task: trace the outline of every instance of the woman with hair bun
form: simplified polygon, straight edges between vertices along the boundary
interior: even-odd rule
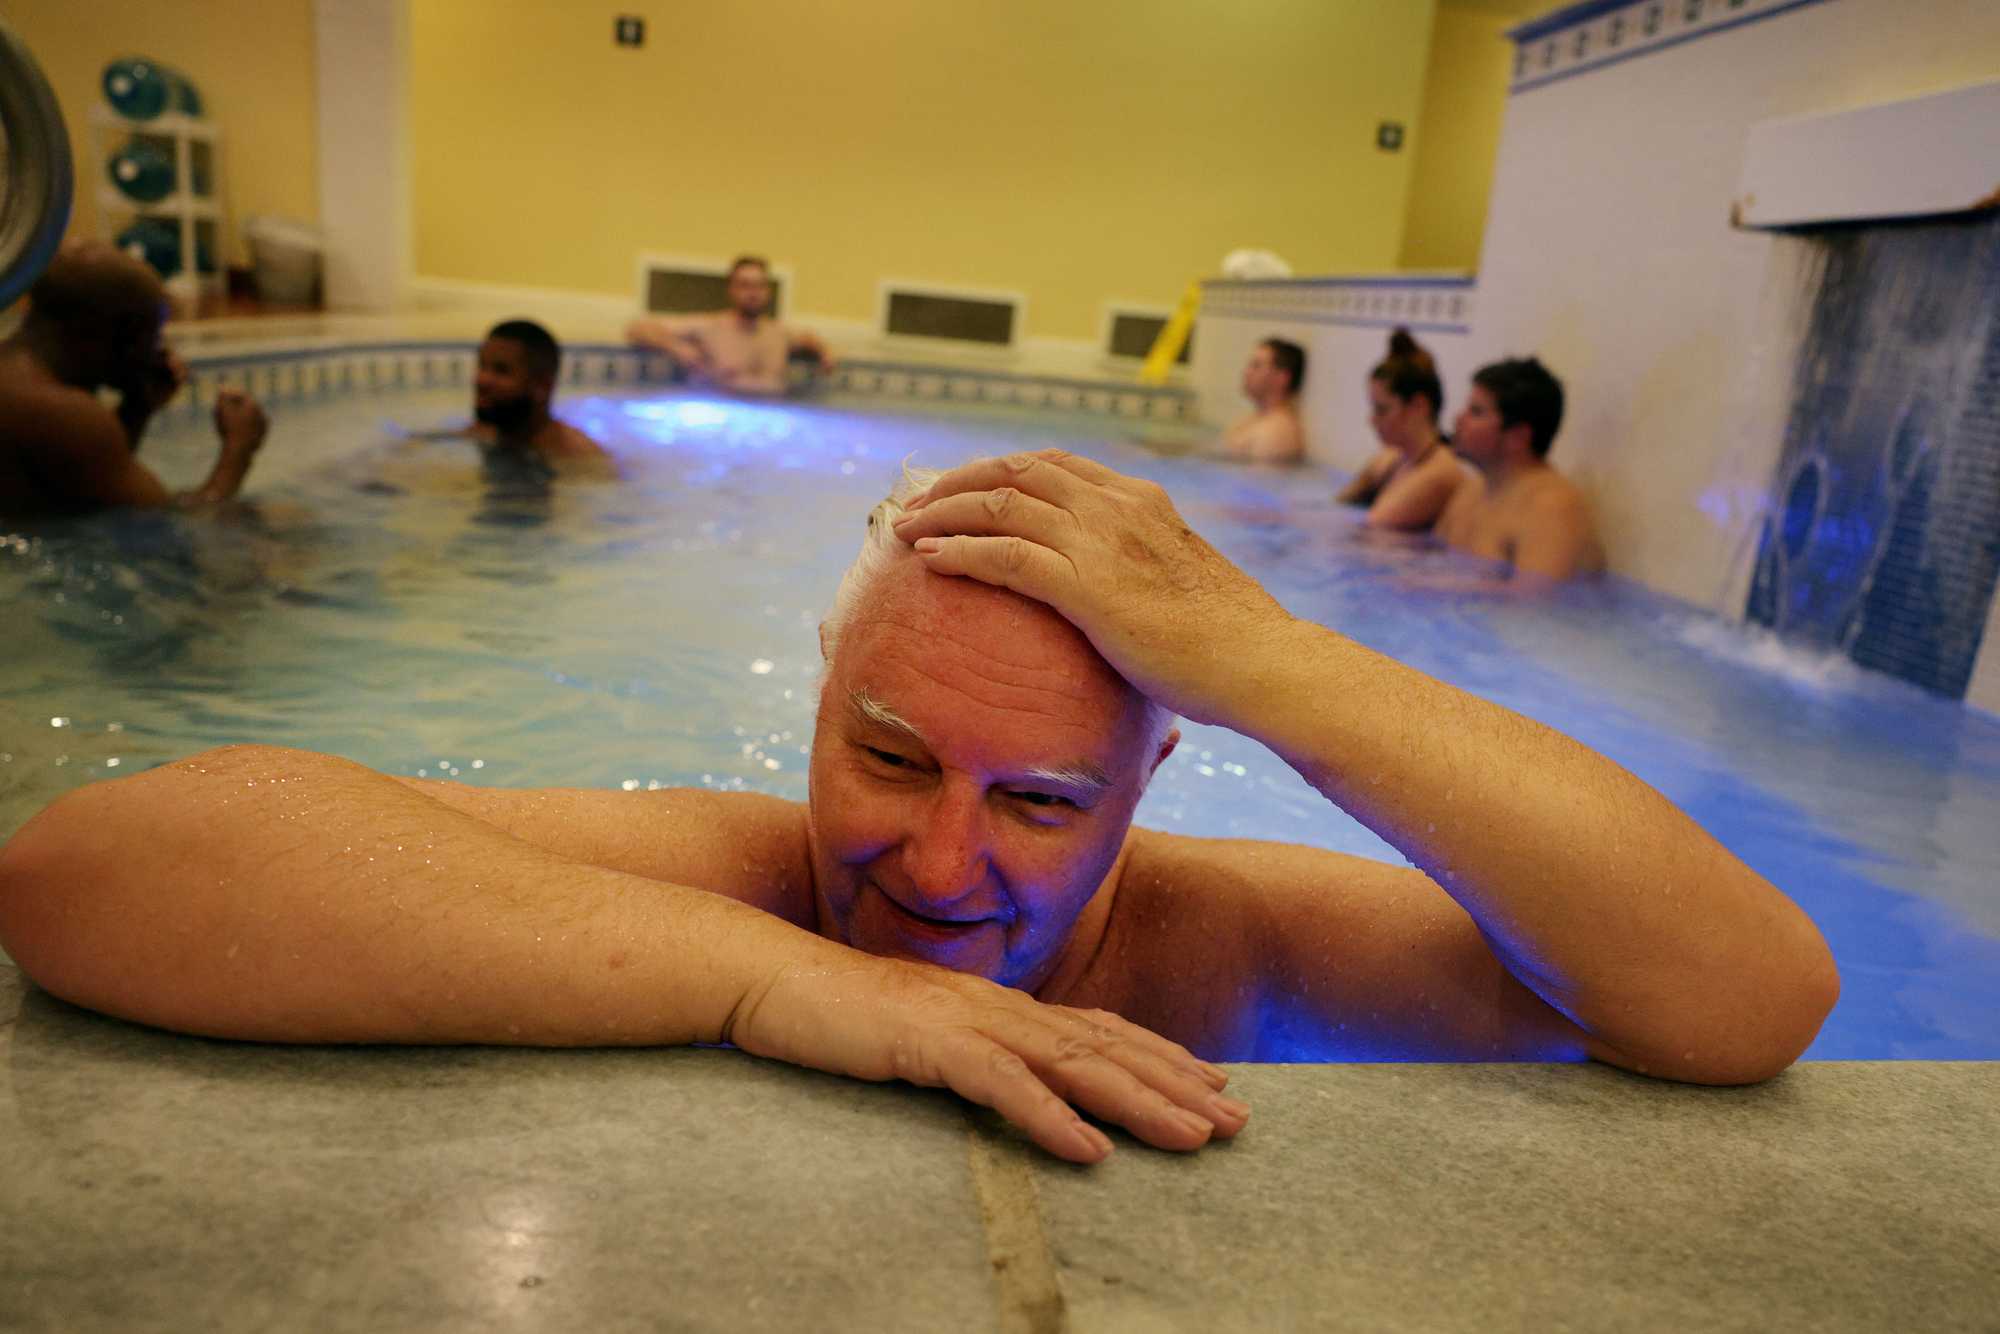
[[[1404,328],[1397,328],[1390,337],[1387,357],[1372,370],[1368,383],[1372,426],[1384,446],[1338,495],[1339,502],[1369,507],[1364,523],[1371,527],[1414,532],[1428,531],[1437,520],[1468,475],[1437,427],[1444,393],[1432,357]]]

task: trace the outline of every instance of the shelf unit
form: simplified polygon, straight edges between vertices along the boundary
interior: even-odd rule
[[[108,241],[114,240],[128,218],[162,218],[175,224],[179,234],[180,270],[164,281],[169,294],[188,315],[197,312],[207,298],[219,298],[224,289],[221,259],[220,129],[208,120],[170,112],[145,121],[129,120],[101,102],[92,111],[93,150],[87,167],[95,173],[100,235]],[[106,165],[112,154],[133,136],[171,146],[176,189],[159,201],[145,202],[132,199],[105,178]],[[206,192],[194,193],[195,164],[205,157]],[[203,240],[216,268],[203,273],[197,261]]]

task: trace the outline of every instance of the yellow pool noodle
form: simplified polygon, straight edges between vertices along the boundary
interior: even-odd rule
[[[1156,338],[1139,373],[1139,381],[1149,384],[1163,384],[1190,336],[1199,309],[1201,294],[1200,283],[1196,281],[1188,284],[1175,310]]]

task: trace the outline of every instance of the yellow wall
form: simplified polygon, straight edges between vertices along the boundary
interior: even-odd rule
[[[1513,49],[1505,30],[1550,7],[1550,0],[1438,0],[1421,110],[1414,136],[1413,176],[1399,264],[1406,269],[1477,269],[1511,71]]]
[[[98,235],[97,187],[106,177],[87,119],[103,98],[99,82],[103,66],[114,58],[142,53],[179,69],[193,81],[204,99],[206,114],[222,128],[221,173],[225,210],[221,241],[223,263],[245,263],[238,229],[244,217],[261,212],[313,222],[318,220],[314,47],[312,0],[6,0],[3,17],[36,57],[54,88],[69,128],[77,170],[77,199],[69,231],[72,236]]]
[[[1417,120],[1433,0],[772,0],[754,6],[627,0],[615,8],[646,17],[648,43],[639,51],[613,47],[611,9],[552,0],[414,0],[411,129],[417,273],[431,277],[632,294],[639,251],[724,257],[749,249],[794,266],[798,312],[873,321],[881,277],[1026,292],[1029,334],[1096,338],[1104,301],[1115,298],[1167,304],[1234,246],[1271,248],[1305,272],[1388,270],[1398,259],[1411,156],[1374,148],[1378,120]]]

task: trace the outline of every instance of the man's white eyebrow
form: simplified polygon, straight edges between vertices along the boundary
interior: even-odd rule
[[[1072,796],[1091,800],[1115,786],[1115,780],[1094,762],[1081,761],[1063,766],[1029,768],[1023,775],[1023,781],[1063,789]]]
[[[1031,767],[1022,773],[1020,781],[1060,789],[1065,794],[1081,800],[1093,799],[1115,786],[1115,780],[1097,763],[1085,760],[1062,765]],[[850,707],[864,720],[903,734],[921,744],[928,745],[920,731],[888,706],[873,699],[864,688],[848,692]]]
[[[865,720],[906,735],[920,744],[928,744],[919,730],[889,707],[872,698],[865,688],[849,692],[849,702],[854,711]]]

